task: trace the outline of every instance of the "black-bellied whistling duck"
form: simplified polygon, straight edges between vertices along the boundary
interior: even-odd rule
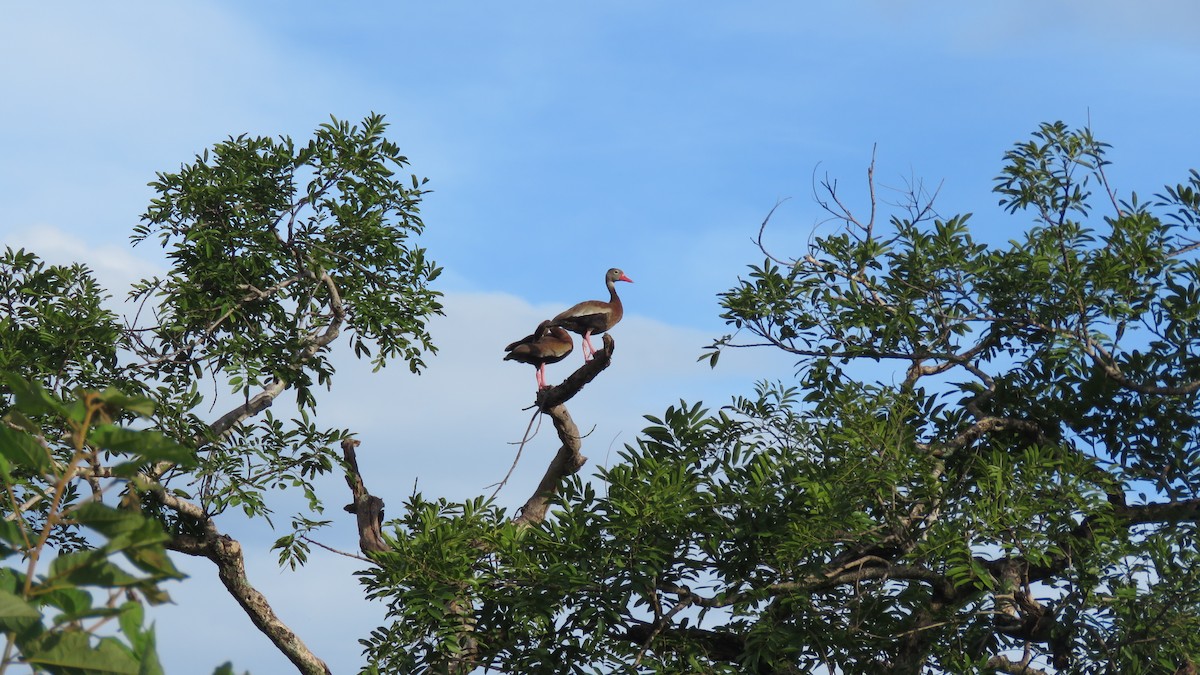
[[[606,271],[605,282],[610,294],[609,301],[590,300],[579,303],[560,313],[552,320],[553,324],[567,329],[583,336],[582,349],[585,362],[591,359],[595,351],[590,342],[591,335],[603,333],[617,324],[623,316],[623,307],[614,285],[616,281],[633,282],[619,269],[613,268]]]
[[[555,363],[564,359],[573,349],[573,340],[568,332],[548,321],[541,322],[533,334],[512,343],[505,347],[506,355],[503,360],[512,360],[537,366],[536,376],[539,390],[547,387],[544,374],[544,366],[549,363]]]

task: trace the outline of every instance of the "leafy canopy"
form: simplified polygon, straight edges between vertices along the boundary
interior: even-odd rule
[[[714,363],[725,349],[757,345],[794,354],[798,370],[795,383],[770,383],[716,411],[683,402],[655,418],[614,467],[597,470],[597,486],[574,477],[561,493],[554,517],[539,527],[522,527],[492,504],[411,498],[392,532],[393,551],[376,556],[381,567],[363,573],[370,594],[389,601],[390,620],[367,640],[372,672],[411,672],[465,662],[505,672],[795,673],[824,668],[837,672],[1189,673],[1200,660],[1200,560],[1195,538],[1200,509],[1200,296],[1200,174],[1145,200],[1120,197],[1104,176],[1106,147],[1091,132],[1048,123],[1006,154],[995,188],[1000,204],[1026,231],[1007,243],[986,243],[972,236],[969,214],[944,218],[918,189],[884,223],[873,195],[862,219],[824,182],[833,223],[796,256],[775,255],[759,238],[766,259],[721,297],[724,318],[737,333],[717,340],[704,358]]]
[[[313,479],[340,466],[333,446],[350,432],[318,425],[313,387],[333,385],[332,348],[344,333],[357,357],[370,357],[377,369],[398,358],[417,373],[434,347],[425,322],[441,312],[440,294],[430,287],[441,271],[413,241],[425,228],[420,216],[425,180],[400,174],[409,161],[385,135],[383,116],[371,115],[356,125],[334,119],[318,127],[312,139],[300,145],[287,138],[233,136],[149,183],[156,194],[133,235],[134,244],[154,240],[165,248],[169,268],[161,276],[141,281],[131,290],[133,316],[120,317],[105,306],[106,295],[85,265],[49,266],[32,253],[7,249],[0,256],[0,477],[3,481],[0,590],[0,628],[7,641],[0,672],[17,662],[51,672],[159,672],[152,630],[141,627],[142,603],[166,599],[156,584],[177,575],[165,550],[209,558],[255,622],[304,672],[324,672],[324,666],[276,617],[246,582],[239,544],[220,533],[219,518],[231,508],[251,517],[272,517],[275,490],[300,490],[306,505],[292,520],[294,531],[279,540],[282,560],[303,563],[309,550],[302,534],[326,524]],[[87,621],[119,617],[121,640],[95,631]],[[295,414],[272,414],[273,403],[287,391],[295,395]],[[110,593],[108,605],[96,608],[88,588]],[[47,573],[35,563],[53,556]]]

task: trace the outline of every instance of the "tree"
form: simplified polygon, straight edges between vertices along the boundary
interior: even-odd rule
[[[390,619],[367,638],[367,672],[580,672],[767,673],[830,672],[1189,673],[1200,659],[1200,557],[1195,543],[1200,481],[1200,316],[1200,173],[1146,201],[1118,197],[1105,176],[1105,148],[1090,132],[1047,123],[1008,153],[995,189],[1006,212],[1029,221],[1023,237],[1000,245],[975,240],[966,215],[943,218],[918,187],[884,224],[870,168],[865,218],[855,214],[828,180],[818,200],[835,224],[793,258],[770,251],[766,220],[757,241],[766,259],[722,296],[725,320],[735,329],[701,357],[715,366],[727,348],[777,348],[796,357],[796,380],[770,382],[714,411],[683,401],[656,417],[614,466],[581,478],[583,439],[564,405],[612,363],[615,343],[534,401],[563,442],[537,491],[516,515],[482,497],[461,504],[412,494],[388,523],[349,433],[312,424],[313,387],[332,383],[329,349],[344,330],[355,354],[420,369],[432,346],[423,321],[441,310],[430,284],[440,271],[407,239],[420,232],[422,181],[393,179],[406,162],[373,115],[356,127],[334,120],[302,148],[285,139],[234,137],[152,183],[157,193],[134,240],[158,239],[168,251],[170,273],[134,287],[143,315],[128,326],[100,307],[102,294],[84,267],[49,267],[22,250],[0,256],[1,477],[5,485],[1,556],[34,561],[0,574],[0,628],[7,640],[4,661],[65,673],[101,658],[116,672],[158,672],[151,630],[141,626],[140,602],[162,599],[157,583],[176,574],[163,550],[206,557],[258,627],[305,673],[327,672],[246,580],[239,545],[217,527],[227,509],[268,516],[271,491],[298,487],[312,506],[278,542],[282,563],[302,564],[320,504],[310,481],[319,472],[345,471],[363,553],[373,565],[362,573],[368,596],[386,601]],[[232,388],[242,400],[214,420],[203,419],[201,384],[207,378]],[[271,404],[290,390],[299,407],[288,422],[273,416]],[[110,603],[98,608],[79,589],[109,592]],[[84,622],[117,618],[116,636]],[[55,554],[45,572],[35,562]]]
[[[792,258],[769,251],[765,220],[758,240],[766,259],[722,297],[725,320],[738,332],[715,341],[705,357],[714,365],[727,348],[781,349],[797,358],[797,380],[761,384],[756,393],[713,411],[684,401],[655,418],[614,467],[596,471],[597,485],[574,475],[560,483],[551,518],[515,518],[484,499],[457,504],[413,495],[396,524],[377,532],[367,581],[371,596],[388,598],[391,616],[369,639],[370,672],[467,672],[477,666],[501,672],[799,673],[824,668],[831,672],[1188,673],[1200,662],[1200,558],[1195,541],[1200,509],[1200,260],[1200,173],[1148,200],[1118,197],[1105,176],[1105,143],[1055,122],[1010,150],[994,189],[1005,211],[1029,224],[1023,236],[998,246],[973,239],[967,214],[943,219],[919,188],[883,224],[871,168],[865,217],[850,210],[828,180],[818,200],[837,226]]]
[[[424,322],[442,309],[430,284],[441,272],[410,239],[424,229],[419,213],[424,181],[395,175],[408,161],[384,135],[384,118],[371,114],[359,126],[335,120],[320,126],[310,142],[241,136],[221,142],[175,172],[160,173],[150,185],[157,194],[134,233],[134,243],[156,238],[168,253],[169,273],[137,283],[131,295],[141,310],[126,326],[101,306],[104,294],[84,266],[48,266],[30,252],[6,250],[0,261],[0,368],[9,376],[0,390],[1,432],[5,557],[18,552],[30,560],[26,573],[5,570],[0,587],[0,626],[8,640],[1,671],[16,662],[66,674],[101,652],[134,669],[112,672],[158,672],[151,632],[142,628],[138,600],[110,610],[91,608],[80,588],[128,589],[153,602],[163,598],[154,583],[177,574],[160,549],[207,558],[256,626],[304,673],[325,673],[329,669],[279,620],[245,575],[240,544],[220,531],[221,515],[231,509],[269,518],[271,491],[298,488],[308,499],[309,511],[293,516],[294,533],[280,541],[283,559],[297,564],[308,554],[304,533],[325,523],[311,518],[322,509],[311,480],[341,467],[336,445],[349,432],[318,427],[310,418],[316,404],[311,389],[332,384],[331,343],[345,331],[355,355],[372,359],[377,368],[399,358],[416,373],[434,348]],[[205,419],[201,391],[206,379],[241,399],[216,419]],[[125,642],[81,629],[83,618],[119,615]],[[270,407],[285,391],[295,395],[297,411],[291,419],[276,417]],[[119,573],[108,559],[117,552],[149,577]],[[35,569],[38,557],[52,549],[58,554],[46,574]],[[47,653],[70,655],[68,660],[45,660]],[[50,627],[37,620],[58,612]]]
[[[1,672],[17,659],[44,672],[160,673],[153,630],[143,625],[143,601],[158,604],[167,598],[157,582],[183,577],[167,557],[164,545],[168,538],[159,525],[139,511],[130,499],[144,488],[134,477],[145,463],[168,462],[185,469],[195,467],[194,453],[153,431],[124,428],[112,423],[125,413],[147,415],[153,406],[147,399],[130,398],[114,390],[82,392],[73,403],[60,400],[41,387],[9,374],[5,381],[14,401],[0,428],[0,477],[6,489],[8,515],[0,524],[0,555],[7,564],[0,571],[0,628],[6,636]],[[126,460],[106,466],[110,486],[118,482],[127,488],[116,507],[106,505],[101,497],[105,489],[97,470],[102,458],[116,455]],[[116,618],[119,637],[102,633],[102,627]],[[133,574],[112,561],[119,553],[133,569]],[[59,552],[48,565],[38,568],[52,548]],[[46,433],[33,420],[38,419],[60,433]],[[78,493],[81,479],[91,491],[86,497]],[[106,601],[96,606],[92,589]]]

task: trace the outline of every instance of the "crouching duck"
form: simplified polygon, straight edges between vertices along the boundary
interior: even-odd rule
[[[503,360],[512,360],[536,366],[536,377],[539,390],[549,387],[545,381],[544,369],[546,364],[559,362],[568,356],[573,349],[573,340],[567,331],[547,320],[540,323],[534,333],[510,344],[505,347],[506,355]]]

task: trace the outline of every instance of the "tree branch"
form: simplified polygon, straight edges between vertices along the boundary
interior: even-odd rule
[[[656,635],[669,640],[684,640],[698,642],[705,646],[706,656],[710,659],[734,663],[742,657],[747,642],[743,636],[732,633],[708,630],[694,627],[661,629],[653,623],[645,622],[634,622],[617,637],[639,644],[644,644]]]
[[[347,468],[346,480],[351,490],[353,501],[344,507],[344,510],[355,515],[359,534],[359,545],[364,554],[375,552],[385,552],[391,550],[382,537],[381,528],[384,516],[384,503],[382,499],[370,494],[365,486],[357,462],[355,448],[361,444],[359,440],[346,438],[341,444]]]
[[[562,445],[547,469],[535,492],[520,510],[520,515],[513,521],[519,524],[537,524],[544,520],[550,501],[557,492],[562,479],[577,472],[586,462],[586,457],[581,454],[581,437],[577,426],[572,419],[564,404],[609,365],[615,345],[610,335],[604,334],[602,349],[596,352],[592,359],[574,372],[561,385],[540,391],[537,395],[537,407],[545,414],[550,416]]]
[[[603,348],[559,385],[538,392],[536,402],[539,411],[551,417],[562,445],[534,494],[525,504],[515,522],[536,525],[544,520],[549,502],[557,492],[561,479],[579,470],[587,460],[580,452],[581,437],[564,404],[610,365],[614,346],[611,336],[604,334]],[[369,494],[355,456],[359,440],[347,438],[341,444],[347,472],[346,478],[353,500],[344,510],[356,516],[360,549],[366,554],[386,552],[392,550],[381,533],[385,505],[381,498]],[[479,646],[475,634],[475,618],[466,587],[461,595],[447,602],[446,611],[458,618],[459,642],[462,650],[442,665],[445,671],[457,675],[465,675],[475,668],[479,659]]]
[[[210,425],[210,427],[217,436],[223,435],[242,422],[257,415],[272,405],[273,401],[287,388],[287,383],[282,380],[276,379],[268,385],[258,394],[245,403],[231,410]]]
[[[540,390],[537,394],[536,401],[537,407],[547,413],[551,408],[564,404],[576,395],[587,384],[610,365],[615,344],[611,336],[607,333],[602,336],[603,340],[603,347],[594,354],[592,359],[579,368],[558,385]]]
[[[1033,668],[1023,661],[1012,661],[1008,657],[1001,655],[990,657],[985,667],[996,672],[1007,673],[1013,675],[1048,675],[1047,671]]]
[[[207,558],[217,566],[220,579],[254,624],[304,675],[330,675],[330,670],[276,615],[265,597],[252,586],[247,578],[240,542],[218,532],[213,522],[200,507],[171,493],[158,484],[149,493],[164,507],[172,510],[203,533],[196,535],[176,535],[166,544],[167,548],[185,554]]]

